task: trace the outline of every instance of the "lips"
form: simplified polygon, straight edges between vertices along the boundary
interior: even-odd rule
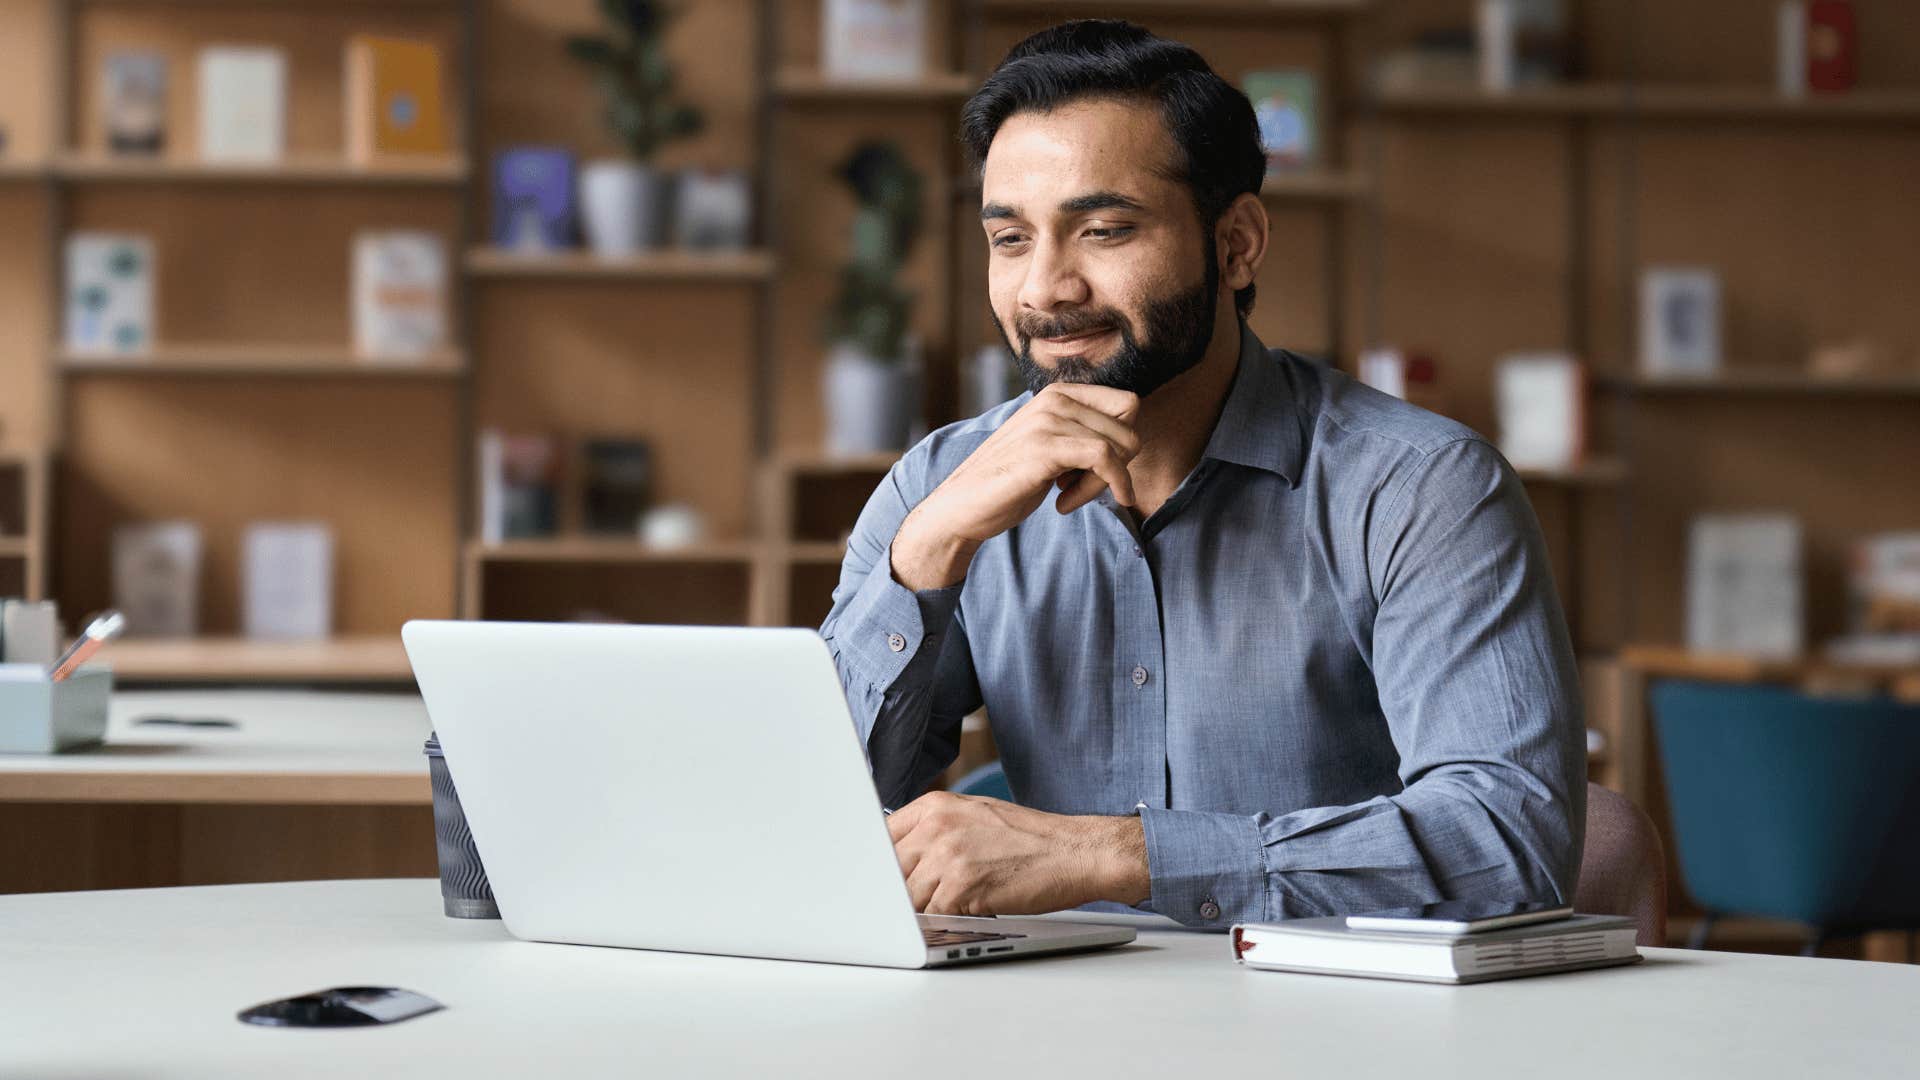
[[[1111,327],[1103,327],[1086,331],[1069,336],[1045,338],[1035,338],[1034,340],[1052,346],[1063,346],[1078,343],[1098,337],[1110,332]]]

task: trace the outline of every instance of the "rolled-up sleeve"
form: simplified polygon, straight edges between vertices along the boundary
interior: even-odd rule
[[[1477,439],[1462,439],[1430,451],[1380,493],[1379,511],[1365,540],[1369,576],[1377,604],[1368,655],[1381,708],[1399,755],[1400,791],[1354,804],[1250,815],[1143,808],[1153,909],[1181,921],[1201,925],[1350,913],[1457,899],[1571,901],[1580,860],[1585,810],[1584,724],[1574,658],[1537,522],[1516,475],[1492,447]]]
[[[831,610],[820,630],[833,656],[859,734],[866,748],[878,791],[885,805],[898,806],[918,795],[956,756],[961,718],[979,706],[980,697],[958,611],[963,585],[913,592],[892,578],[890,546],[905,516],[931,489],[925,443],[896,463],[868,501],[853,530]]]

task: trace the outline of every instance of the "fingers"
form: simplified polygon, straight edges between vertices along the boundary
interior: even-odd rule
[[[1097,497],[1101,490],[1111,488],[1117,500],[1124,505],[1134,505],[1135,496],[1126,458],[1108,440],[1079,429],[1084,433],[1077,437],[1070,435],[1058,436],[1050,446],[1054,454],[1053,467],[1062,473],[1078,470],[1082,472],[1055,502],[1060,513],[1069,513]]]
[[[1114,445],[1126,460],[1130,460],[1139,453],[1140,445],[1139,438],[1130,423],[1118,420],[1108,414],[1069,397],[1063,396],[1051,404],[1053,415],[1073,422],[1098,434]]]
[[[1130,424],[1136,418],[1139,406],[1139,396],[1130,392],[1096,385],[1073,383],[1053,383],[1044,389],[1042,393],[1054,393],[1077,401],[1119,421]]]

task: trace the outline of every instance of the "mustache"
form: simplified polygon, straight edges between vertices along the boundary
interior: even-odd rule
[[[1083,309],[1052,316],[1033,314],[1022,314],[1014,320],[1016,332],[1025,340],[1063,338],[1123,326],[1124,320],[1120,313],[1110,308],[1097,309]]]

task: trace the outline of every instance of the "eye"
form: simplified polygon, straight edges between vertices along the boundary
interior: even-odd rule
[[[1017,233],[1004,233],[991,239],[990,246],[996,248],[1006,248],[1024,243],[1025,237]]]
[[[1132,226],[1113,226],[1109,227],[1093,227],[1086,230],[1085,235],[1097,241],[1111,241],[1121,239],[1131,234],[1134,230]]]

